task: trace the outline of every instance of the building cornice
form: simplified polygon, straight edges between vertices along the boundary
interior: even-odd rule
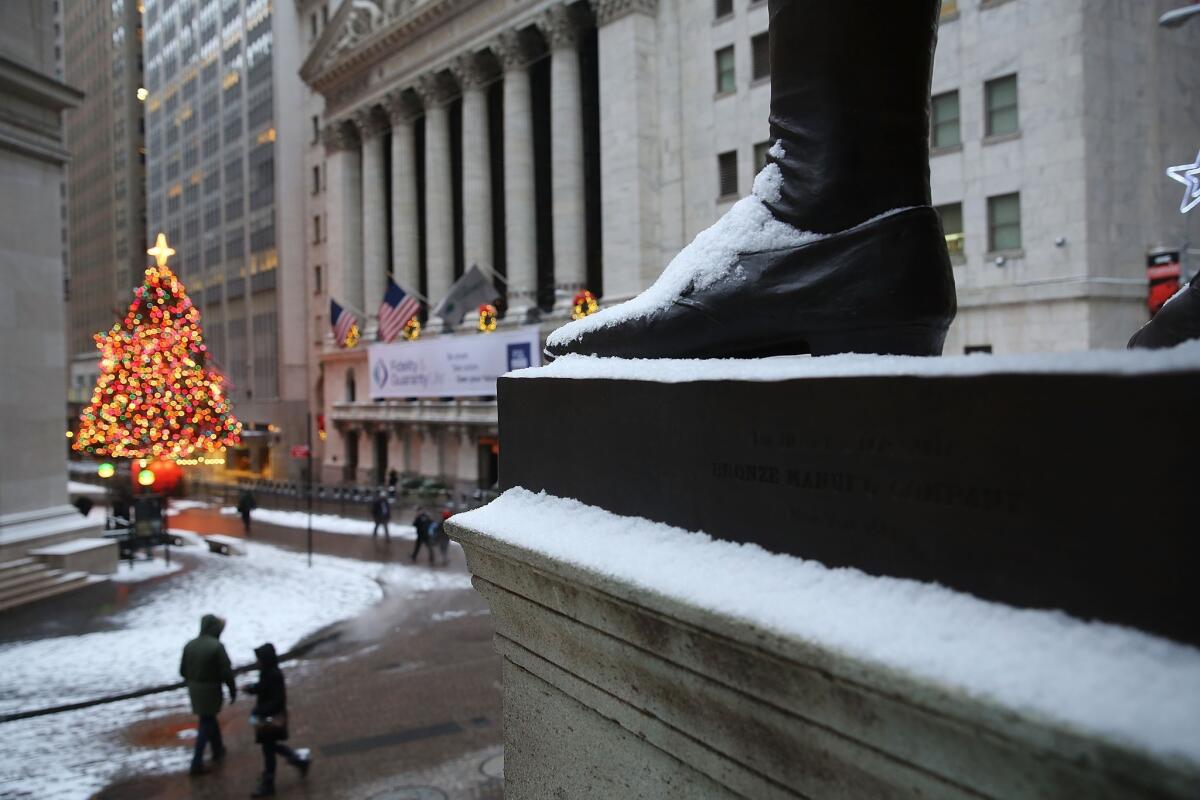
[[[346,0],[314,46],[301,69],[301,77],[313,89],[325,97],[327,115],[335,118],[364,103],[384,103],[387,94],[399,88],[412,89],[423,72],[452,69],[456,57],[470,53],[477,55],[493,47],[497,31],[524,29],[536,24],[539,15],[553,5],[582,4],[587,0],[378,0]],[[439,47],[410,49],[423,36],[427,42],[434,32],[445,33],[447,41]],[[464,15],[471,24],[450,24]],[[585,18],[587,9],[576,9]]]
[[[658,0],[590,0],[598,27],[602,27],[630,14],[637,13],[653,16],[657,14]]]
[[[11,59],[0,56],[0,148],[54,164],[62,164],[69,161],[69,154],[63,142],[63,128],[61,112],[65,109],[77,107],[83,99],[83,93]]]
[[[82,92],[6,57],[0,55],[0,93],[16,96],[49,110],[57,111],[77,107],[85,97]]]
[[[306,60],[300,71],[303,80],[322,94],[327,94],[345,79],[356,74],[365,66],[395,51],[402,42],[416,38],[468,7],[478,4],[482,0],[393,0],[389,15],[374,0],[346,0]]]

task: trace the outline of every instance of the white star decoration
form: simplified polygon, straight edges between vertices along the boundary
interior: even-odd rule
[[[1200,203],[1200,151],[1194,163],[1169,167],[1165,172],[1168,177],[1185,185],[1185,192],[1180,205],[1180,213],[1186,213]]]

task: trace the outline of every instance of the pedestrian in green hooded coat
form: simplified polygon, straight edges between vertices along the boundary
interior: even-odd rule
[[[179,672],[186,682],[193,711],[199,718],[191,771],[192,775],[204,773],[203,761],[204,749],[211,743],[213,760],[222,759],[225,752],[217,717],[223,703],[221,684],[228,686],[231,704],[236,698],[237,691],[230,659],[219,639],[226,622],[216,615],[208,614],[201,619],[200,634],[184,646]]]

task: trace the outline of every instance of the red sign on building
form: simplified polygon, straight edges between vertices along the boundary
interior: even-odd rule
[[[308,445],[293,445],[290,449],[290,454],[292,458],[301,459],[308,458],[310,454],[310,450]]]
[[[1149,284],[1148,305],[1151,316],[1157,313],[1164,303],[1180,288],[1180,252],[1176,250],[1165,251],[1159,250],[1147,255],[1147,276]]]

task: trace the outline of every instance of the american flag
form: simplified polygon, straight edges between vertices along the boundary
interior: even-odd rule
[[[344,308],[331,298],[330,303],[330,321],[336,343],[341,347],[347,347],[351,333],[358,321],[352,312]]]
[[[378,336],[379,340],[386,343],[392,341],[400,334],[408,320],[412,318],[419,310],[419,304],[416,299],[402,290],[393,280],[388,278],[388,287],[379,310],[379,321]]]

